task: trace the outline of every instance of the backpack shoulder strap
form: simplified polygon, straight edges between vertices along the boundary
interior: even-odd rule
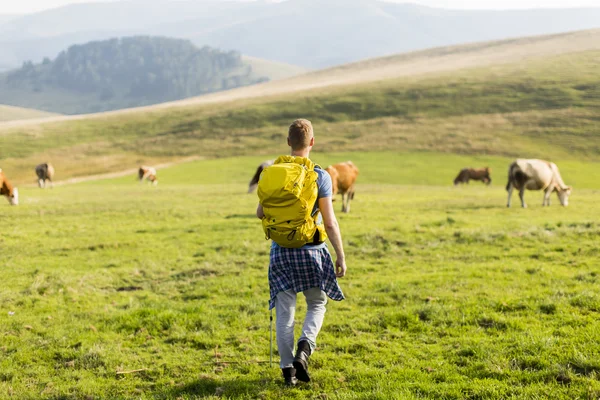
[[[293,156],[289,156],[285,155],[279,157],[275,160],[274,164],[288,163],[292,163],[302,165],[306,167],[308,171],[314,171],[314,170],[317,165],[309,159],[305,157]]]

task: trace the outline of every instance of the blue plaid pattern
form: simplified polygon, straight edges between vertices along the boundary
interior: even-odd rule
[[[273,246],[270,252],[269,278],[270,292],[269,310],[275,307],[275,298],[279,292],[292,289],[297,293],[315,287],[319,287],[333,300],[340,301],[345,298],[337,281],[333,262],[327,247],[314,249],[306,248],[295,249]]]

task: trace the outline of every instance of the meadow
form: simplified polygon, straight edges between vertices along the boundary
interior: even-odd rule
[[[566,183],[575,187],[568,209],[560,207],[554,195],[552,207],[542,209],[540,192],[527,192],[529,209],[520,209],[516,193],[512,209],[506,209],[506,168],[511,158],[500,155],[478,156],[427,152],[315,152],[313,158],[323,165],[352,158],[362,171],[351,214],[338,213],[347,253],[348,275],[340,281],[347,300],[330,303],[316,352],[311,359],[312,383],[291,389],[282,387],[277,355],[269,367],[269,326],[267,270],[269,245],[254,214],[258,197],[246,194],[247,184],[257,164],[270,154],[195,161],[159,171],[160,183],[156,188],[136,183],[134,176],[63,186],[48,190],[22,186],[20,207],[2,205],[0,312],[0,398],[31,399],[444,399],[600,399],[600,326],[599,263],[600,168],[584,158],[556,159]],[[493,181],[490,187],[478,183],[454,188],[451,183],[460,166],[492,166]],[[306,308],[299,300],[298,322]]]
[[[573,34],[439,49],[355,64],[275,83],[217,95],[229,101],[194,99],[174,105],[56,122],[0,126],[0,167],[20,188],[21,206],[1,205],[0,266],[4,274],[0,294],[0,398],[35,399],[507,399],[600,399],[599,247],[600,145],[598,133],[600,93],[596,31]],[[254,214],[258,197],[246,194],[248,182],[259,162],[286,152],[285,127],[298,116],[314,122],[317,146],[311,157],[322,166],[351,159],[361,170],[351,215],[339,215],[350,270],[340,283],[348,299],[331,303],[311,366],[313,382],[290,390],[282,386],[277,360],[269,366],[268,244]],[[516,157],[544,158],[558,163],[566,184],[575,187],[568,207],[541,207],[542,193],[526,193],[529,209],[521,210],[516,192],[511,210],[505,207],[507,165]],[[134,175],[39,190],[34,185],[33,166],[48,160],[56,166],[58,180],[129,170],[140,164],[174,163],[197,158],[159,171],[159,187],[137,184]],[[460,168],[491,166],[493,185],[451,186]],[[306,307],[300,301],[298,321]]]

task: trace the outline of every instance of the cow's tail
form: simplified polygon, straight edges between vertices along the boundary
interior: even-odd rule
[[[253,193],[257,186],[260,179],[260,176],[263,171],[265,167],[262,163],[257,169],[254,175],[249,183],[249,186],[248,193]]]
[[[511,182],[514,180],[514,170],[516,166],[516,163],[514,162],[509,166],[508,173],[508,181],[506,187],[506,191],[508,191],[510,187]]]

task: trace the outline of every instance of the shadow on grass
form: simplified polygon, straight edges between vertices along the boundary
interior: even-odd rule
[[[275,381],[271,379],[247,379],[242,376],[236,379],[219,380],[208,377],[202,377],[197,380],[187,383],[181,386],[170,388],[165,388],[152,394],[152,398],[163,399],[192,398],[203,398],[213,396],[228,398],[234,398],[242,395],[248,398],[258,398],[260,393],[268,386],[273,385],[273,389],[277,386]]]
[[[254,214],[232,214],[226,216],[225,219],[256,219],[256,215]]]
[[[224,383],[211,378],[201,378],[199,379],[181,386],[165,392],[166,398],[177,398],[181,396],[191,395],[202,396],[202,397],[209,396],[219,395],[221,391],[222,386]]]
[[[459,206],[457,205],[448,207],[448,210],[477,210],[488,209],[492,210],[493,209],[502,210],[507,208],[506,204],[502,204],[500,203],[498,204],[474,205],[469,205]],[[520,205],[519,203],[519,207],[520,209]],[[514,208],[514,203],[513,206]]]

